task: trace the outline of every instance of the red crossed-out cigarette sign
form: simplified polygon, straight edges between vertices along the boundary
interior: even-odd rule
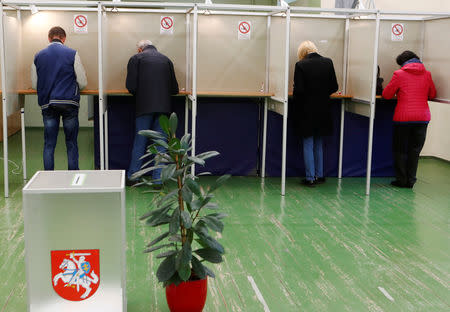
[[[393,25],[392,29],[392,33],[397,36],[398,36],[402,34],[403,34],[403,25],[399,24],[394,24],[396,25]]]
[[[173,16],[161,16],[160,23],[160,34],[165,34],[172,35],[174,32],[174,20]]]
[[[170,17],[163,17],[161,20],[161,27],[167,30],[168,30],[173,27],[173,19]]]
[[[250,31],[251,27],[249,23],[244,21],[239,24],[239,32],[243,34],[248,34]]]
[[[394,41],[403,41],[404,37],[404,25],[401,23],[392,23],[391,26],[391,40]]]
[[[80,14],[76,14],[78,15],[74,15],[74,21],[73,19],[74,27],[74,32],[77,33],[87,33],[88,31],[88,19],[86,15]]]

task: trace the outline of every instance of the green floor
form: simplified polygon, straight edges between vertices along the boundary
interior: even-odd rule
[[[413,190],[393,188],[389,184],[390,178],[373,178],[371,197],[364,196],[365,183],[363,178],[329,179],[325,185],[311,189],[300,186],[297,179],[288,178],[285,198],[280,196],[280,178],[232,177],[228,184],[216,193],[217,201],[229,215],[221,241],[227,250],[224,263],[214,267],[217,278],[209,281],[209,291],[205,311],[450,311],[450,164],[436,159],[422,159],[419,164],[418,181]],[[142,190],[127,188],[127,285],[128,311],[168,311],[163,289],[156,281],[155,273],[156,260],[142,252],[145,243],[155,236],[154,230],[145,227],[137,220],[146,210],[146,205],[151,195],[142,194]],[[10,199],[0,198],[0,311],[26,311],[26,289],[24,266],[24,251],[21,182],[21,172],[11,173]],[[27,133],[29,175],[41,168],[42,129],[30,129]],[[93,145],[92,130],[82,129],[80,133],[80,169],[93,169]],[[10,156],[16,163],[20,162],[20,136],[16,135],[10,138]],[[64,143],[61,135],[58,150],[57,169],[65,169]],[[211,178],[202,178],[203,183]]]

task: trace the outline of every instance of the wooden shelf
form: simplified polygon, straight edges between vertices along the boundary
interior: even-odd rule
[[[343,94],[334,93],[330,95],[330,98],[333,99],[350,99],[354,97],[352,96],[353,95]],[[288,95],[289,95],[290,98],[291,96],[292,98],[293,94],[291,91]]]
[[[225,91],[227,92],[221,91],[198,91],[197,94],[199,96],[221,97],[267,97],[274,96],[274,93],[256,92],[245,92]]]

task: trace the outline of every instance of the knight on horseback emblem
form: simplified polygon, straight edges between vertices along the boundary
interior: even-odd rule
[[[100,270],[99,263],[99,250],[68,250],[64,251],[51,251],[52,275],[52,284],[54,289],[62,298],[73,301],[79,301],[84,300],[90,297],[95,293],[99,286],[99,274]]]

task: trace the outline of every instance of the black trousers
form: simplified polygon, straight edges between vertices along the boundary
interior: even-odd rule
[[[416,181],[416,175],[418,164],[419,156],[425,141],[428,124],[423,124],[419,123],[417,124],[394,124],[393,131],[393,144],[392,151],[393,149],[394,166],[396,178],[401,184],[413,186]]]

